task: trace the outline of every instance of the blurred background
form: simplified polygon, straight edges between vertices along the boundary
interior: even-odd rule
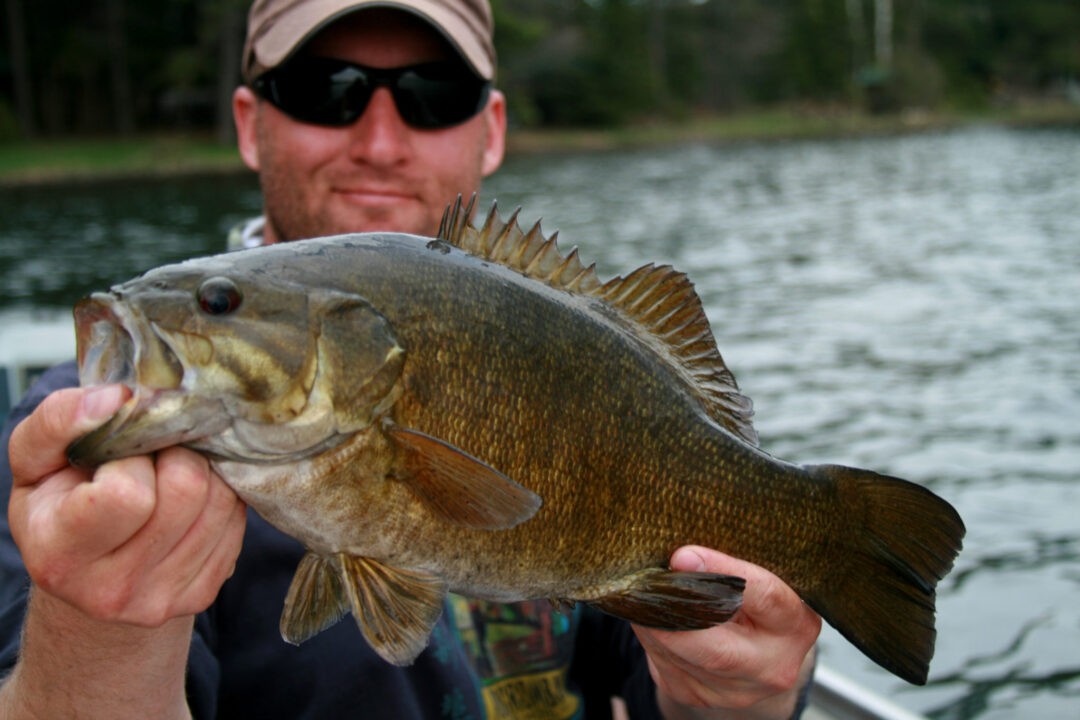
[[[507,90],[515,128],[603,126],[790,105],[827,109],[856,108],[871,112],[980,110],[1078,99],[1080,95],[1080,4],[1065,0],[556,0],[494,0],[500,85]],[[153,131],[212,131],[225,143],[231,139],[230,96],[238,80],[247,0],[161,0],[151,3],[122,0],[3,0],[0,36],[0,139],[131,134]]]
[[[928,486],[958,507],[969,529],[956,569],[939,587],[938,647],[927,688],[910,687],[872,664],[828,628],[821,640],[821,661],[906,707],[938,719],[1080,718],[1080,135],[1080,3],[1072,0],[495,0],[500,85],[508,91],[512,125],[508,161],[485,185],[482,206],[521,207],[523,223],[542,222],[609,277],[653,260],[687,270],[698,288],[724,357],[755,404],[762,448],[792,462],[841,462],[898,475]],[[262,210],[257,179],[242,168],[233,143],[229,99],[237,78],[247,0],[0,0],[0,416],[36,371],[73,353],[70,307],[79,297],[166,262],[222,251],[229,228]]]

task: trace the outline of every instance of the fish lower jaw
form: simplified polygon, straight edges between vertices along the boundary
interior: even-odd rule
[[[206,433],[216,432],[222,424],[223,415],[220,402],[191,403],[191,398],[179,391],[161,390],[136,384],[133,394],[107,422],[76,440],[67,448],[67,456],[72,465],[89,468],[116,459],[150,453],[170,446],[189,443],[200,438]]]
[[[215,435],[202,438],[197,442],[187,444],[193,449],[202,451],[223,461],[261,466],[273,466],[298,462],[319,454],[340,444],[347,437],[335,433],[304,443],[276,447],[252,442],[246,437],[252,424],[245,421],[233,420],[231,424]]]

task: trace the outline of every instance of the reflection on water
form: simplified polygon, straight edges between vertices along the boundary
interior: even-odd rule
[[[757,425],[764,449],[792,461],[850,463],[923,482],[956,504],[970,529],[956,570],[939,588],[938,649],[927,688],[908,687],[871,663],[829,629],[823,636],[823,661],[911,707],[941,718],[1077,717],[1080,689],[1080,525],[1075,518],[1080,501],[1080,205],[1080,132],[981,129],[912,137],[668,149],[512,159],[485,187],[486,198],[497,197],[505,213],[520,204],[527,222],[543,217],[545,230],[559,229],[563,246],[578,244],[606,277],[651,261],[669,262],[691,273],[705,304],[722,352],[757,409]],[[74,297],[165,261],[218,249],[227,227],[258,209],[258,193],[250,180],[221,179],[12,193],[0,197],[0,288],[14,301],[69,305]]]

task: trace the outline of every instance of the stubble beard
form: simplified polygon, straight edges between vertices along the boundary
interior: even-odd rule
[[[291,169],[288,163],[282,165],[276,161],[273,144],[260,123],[260,147],[264,149],[259,174],[268,233],[272,233],[272,239],[281,242],[347,233],[369,231],[399,231],[424,236],[436,236],[445,206],[429,207],[422,200],[420,208],[412,207],[403,214],[400,209],[370,207],[354,212],[333,207],[333,198],[319,196],[315,182],[303,183],[302,176]],[[463,180],[461,184],[469,187],[459,190],[467,203],[472,193],[479,191],[479,172],[475,181]],[[481,167],[484,143],[479,143],[475,163],[477,168]],[[448,204],[454,201],[455,195],[451,194],[443,202]]]
[[[423,207],[417,215],[415,207],[404,217],[399,209],[371,207],[344,215],[341,207],[330,207],[329,198],[319,198],[299,190],[296,182],[290,182],[288,173],[274,170],[271,163],[260,175],[265,214],[268,227],[276,240],[281,242],[348,233],[372,231],[385,232],[405,232],[425,236],[437,234],[438,219],[429,218]]]
[[[260,173],[265,216],[269,227],[277,240],[282,242],[334,234],[327,217],[323,214],[313,213],[304,201],[306,195],[296,190],[296,184],[288,182],[284,173],[276,172],[270,168]]]
[[[262,117],[257,122],[258,145],[261,150],[260,163],[258,174],[261,187],[269,240],[282,242],[334,234],[333,220],[327,212],[319,212],[319,204],[312,202],[314,189],[309,182],[306,190],[302,175],[292,169],[288,163],[283,164],[278,161],[276,144]]]

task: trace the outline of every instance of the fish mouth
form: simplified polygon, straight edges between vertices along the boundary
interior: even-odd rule
[[[135,390],[136,376],[134,365],[136,350],[135,340],[130,331],[124,326],[110,295],[96,293],[76,304],[74,313],[76,326],[77,356],[80,385],[85,386],[122,383]]]
[[[150,452],[191,439],[194,433],[200,435],[198,421],[205,418],[206,413],[192,413],[190,397],[184,388],[185,370],[166,333],[152,323],[143,320],[115,293],[94,293],[78,303],[74,311],[76,329],[78,370],[80,386],[89,386],[122,383],[132,391],[132,396],[105,424],[74,441],[67,449],[68,460],[73,466],[92,467],[112,459]]]

